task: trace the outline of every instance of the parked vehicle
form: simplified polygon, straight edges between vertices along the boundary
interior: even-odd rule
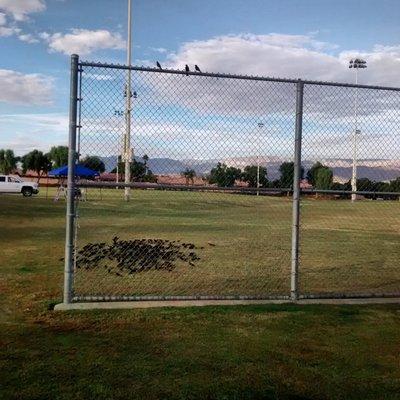
[[[35,194],[39,193],[38,184],[33,182],[25,181],[19,178],[14,176],[4,175],[0,175],[0,193],[21,193],[25,197],[29,197]]]

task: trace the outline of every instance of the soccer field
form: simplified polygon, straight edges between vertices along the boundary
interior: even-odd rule
[[[13,196],[0,196],[1,231],[0,286],[1,315],[0,398],[9,399],[202,399],[250,399],[254,398],[275,399],[360,399],[396,399],[400,390],[398,365],[400,321],[399,306],[243,306],[176,309],[56,313],[50,308],[61,299],[63,275],[65,204],[40,197],[29,199]],[[201,259],[195,268],[206,269],[205,260],[215,260],[234,281],[230,286],[221,283],[221,277],[203,288],[226,288],[235,286],[244,273],[232,271],[248,262],[255,271],[262,270],[261,265],[274,265],[264,248],[275,250],[282,270],[275,272],[287,274],[290,244],[283,241],[290,233],[291,199],[208,194],[134,191],[134,200],[129,205],[103,192],[103,200],[94,197],[80,207],[81,241],[83,233],[89,242],[109,240],[117,229],[121,237],[176,237],[205,248],[197,251]],[[397,278],[386,273],[395,259],[398,227],[394,225],[398,203],[376,202],[357,203],[357,214],[349,202],[307,199],[302,203],[307,215],[303,220],[304,242],[302,261],[309,260],[309,271],[320,271],[325,280],[309,279],[308,283],[326,288],[335,282],[351,289],[347,279],[334,280],[326,262],[335,253],[338,271],[350,265],[371,273],[357,276],[364,287],[376,287],[382,279],[393,289]],[[245,279],[247,289],[272,288],[267,281],[250,286],[251,279]],[[329,222],[336,228],[329,231],[325,215],[336,209]],[[346,242],[353,236],[348,232],[356,232],[358,247]],[[373,222],[363,220],[363,214],[375,215]],[[315,243],[320,236],[336,240]],[[285,278],[280,289],[288,288]],[[348,249],[354,252],[354,258],[349,256]]]

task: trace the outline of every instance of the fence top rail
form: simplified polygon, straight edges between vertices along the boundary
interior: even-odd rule
[[[259,191],[260,193],[275,192],[289,192],[293,190],[290,188],[265,188],[261,187],[259,188],[243,186],[220,187],[208,185],[193,185],[171,184],[165,184],[142,182],[133,182],[129,183],[121,182],[97,181],[84,181],[76,183],[76,187],[87,188],[122,188],[127,187],[143,189],[168,189],[179,190],[202,191],[212,191],[245,192],[255,192]]]
[[[235,79],[255,81],[277,82],[284,83],[290,83],[295,84],[299,82],[302,82],[307,85],[331,86],[353,88],[370,89],[400,92],[400,87],[394,87],[374,85],[368,85],[348,83],[338,82],[332,82],[302,79],[284,78],[272,77],[254,76],[235,74],[190,71],[171,69],[161,69],[153,67],[137,66],[132,66],[117,64],[112,64],[96,62],[80,61],[79,64],[80,67],[93,67],[115,69],[127,70],[143,72],[162,73],[176,75],[212,77],[226,79]]]

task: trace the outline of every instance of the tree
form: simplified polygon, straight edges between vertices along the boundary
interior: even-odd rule
[[[367,178],[361,178],[356,180],[356,184],[358,192],[359,191],[374,191],[384,182],[374,182]]]
[[[144,178],[146,174],[146,167],[144,163],[134,160],[131,163],[131,177],[132,181],[136,181],[140,182],[144,181]]]
[[[52,161],[53,165],[53,168],[58,168],[68,164],[68,147],[66,146],[53,146],[48,154],[48,158]]]
[[[269,187],[274,188],[279,188],[281,187],[280,183],[280,179],[274,179],[276,180],[271,181],[269,185]]]
[[[186,168],[181,174],[186,180],[186,185],[189,185],[189,182],[191,182],[193,186],[194,184],[194,179],[196,176],[196,172],[192,169]]]
[[[395,192],[399,193],[400,191],[400,179],[399,177],[394,180],[390,181],[388,191]],[[393,199],[397,199],[400,197],[397,195],[390,197]]]
[[[0,172],[6,175],[7,175],[11,173],[16,169],[17,165],[18,157],[15,156],[13,150],[8,149],[4,150],[5,149],[0,149]]]
[[[133,160],[131,164],[131,179],[132,181],[141,182],[157,182],[157,177],[153,173],[147,166],[146,164],[135,160]]]
[[[216,184],[220,187],[229,187],[234,186],[236,179],[240,179],[242,172],[240,169],[233,167],[229,167],[223,163],[218,163],[217,166],[212,169],[210,173],[209,180],[208,178],[210,184]]]
[[[97,172],[102,173],[105,171],[105,165],[101,158],[97,156],[87,156],[82,160],[81,160],[80,164],[92,170]]]
[[[331,189],[333,182],[333,174],[332,170],[327,167],[321,167],[316,170],[316,172],[314,176],[315,184],[315,188],[321,190],[327,190]]]
[[[307,172],[306,178],[309,183],[313,186],[315,186],[316,174],[319,169],[325,167],[321,162],[317,161],[312,166]]]
[[[28,170],[32,170],[36,172],[38,177],[38,181],[39,183],[41,176],[51,170],[52,166],[51,162],[46,154],[40,151],[35,149],[22,157],[22,167],[24,175]]]
[[[294,162],[285,162],[280,165],[279,169],[280,175],[281,173],[280,180],[280,184],[281,188],[290,188],[293,186],[294,172]],[[300,179],[303,179],[304,173],[304,169],[305,168],[301,167],[300,175]]]
[[[399,177],[394,180],[390,181],[389,190],[389,191],[394,192],[400,192],[400,179]]]
[[[157,182],[157,177],[153,174],[151,170],[146,167],[145,163],[140,162],[136,160],[133,160],[130,165],[131,177],[131,182]],[[118,170],[122,174],[125,169],[125,162],[121,162],[119,157],[118,160],[119,160],[118,164]],[[117,169],[116,167],[111,172],[116,174]]]
[[[244,182],[247,182],[249,187],[257,187],[257,180],[258,166],[254,165],[250,165],[245,167],[241,177]],[[259,166],[259,181],[260,187],[267,187],[268,185],[267,173],[267,169],[264,167]]]
[[[144,165],[146,170],[146,174],[147,174],[147,170],[148,166],[147,165],[149,158],[150,157],[146,154],[145,153],[142,157]]]
[[[348,181],[343,184],[343,190],[347,191],[351,191],[352,189],[352,187],[351,180]]]

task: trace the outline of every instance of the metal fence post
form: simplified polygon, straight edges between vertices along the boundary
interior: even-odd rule
[[[295,135],[294,165],[293,188],[293,203],[292,226],[292,239],[291,262],[291,300],[297,300],[299,295],[298,283],[299,265],[299,241],[300,205],[300,191],[301,169],[301,156],[302,134],[303,106],[304,82],[300,80],[297,83],[296,108]]]
[[[75,211],[74,196],[75,198],[75,173],[76,151],[77,114],[78,90],[78,67],[79,59],[78,55],[74,54],[71,57],[70,93],[69,128],[69,142],[68,165],[67,196],[66,219],[66,233],[65,254],[64,277],[64,290],[63,303],[70,303],[72,299],[73,287],[74,259],[74,233]]]

